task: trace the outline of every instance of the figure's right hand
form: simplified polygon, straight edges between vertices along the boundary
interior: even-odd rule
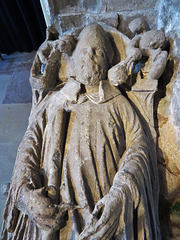
[[[61,224],[62,224],[63,218],[66,212],[72,208],[73,207],[67,204],[63,203],[59,205],[53,204],[50,198],[45,195],[45,187],[38,189],[30,189],[26,186],[23,186],[19,194],[19,200],[18,207],[21,211],[29,216],[31,220],[35,222],[38,227],[48,231],[55,231],[59,229]]]
[[[129,48],[126,50],[127,56],[127,60],[124,61],[127,61],[127,64],[131,59],[131,63],[133,61],[137,61],[141,59],[142,57],[142,52],[139,48],[131,47],[133,48]]]

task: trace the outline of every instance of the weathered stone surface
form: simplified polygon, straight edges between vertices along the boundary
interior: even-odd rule
[[[58,17],[58,21],[56,24],[56,28],[63,34],[68,34],[75,33],[75,35],[78,35],[79,33],[85,25],[96,22],[104,22],[104,23],[114,27],[117,28],[117,27],[119,23],[118,18],[118,14],[111,13],[105,14],[91,14],[87,13],[85,14],[70,14],[72,15],[60,14]]]
[[[151,30],[155,25],[155,23],[157,19],[156,4],[157,0],[145,1],[140,0],[136,1],[135,0],[129,1],[128,2],[124,0],[123,1],[113,0],[114,1],[106,0],[79,0],[71,1],[73,0],[64,1],[66,0],[58,1],[56,0],[52,2],[54,3],[50,2],[52,1],[46,0],[46,2],[42,3],[44,11],[47,12],[45,15],[47,19],[48,27],[50,22],[51,24],[56,23],[57,27],[59,23],[57,19],[59,15],[65,15],[69,16],[71,14],[78,14],[82,13],[85,15],[101,14],[104,13],[105,15],[109,13],[117,13],[121,15],[128,16],[136,15],[136,17],[139,15],[144,15],[146,19],[147,17]],[[84,22],[84,27],[86,24],[85,17]],[[152,16],[152,13],[154,13],[154,16]],[[72,32],[70,28],[68,30]],[[47,1],[49,1],[49,3],[47,3]],[[127,27],[128,23],[126,26]]]
[[[153,126],[154,121],[153,114],[153,96],[156,89],[156,81],[148,78],[148,73],[138,82],[138,86],[127,98],[115,87],[111,83],[109,77],[117,78],[117,82],[112,81],[115,86],[123,83],[118,81],[123,77],[125,84],[132,73],[129,69],[132,63],[142,60],[143,52],[140,45],[134,46],[132,41],[117,30],[106,25],[93,24],[85,27],[80,34],[74,51],[68,62],[71,69],[71,76],[66,83],[56,86],[53,71],[44,70],[51,66],[56,73],[59,66],[52,64],[60,58],[56,58],[56,50],[63,49],[61,45],[65,39],[47,40],[38,51],[31,72],[31,86],[36,88],[34,94],[38,97],[43,92],[42,97],[34,106],[32,110],[28,128],[18,150],[15,167],[11,183],[7,204],[2,238],[7,239],[12,238],[20,232],[22,237],[28,239],[59,239],[59,234],[62,239],[72,238],[81,240],[94,239],[133,238],[136,229],[142,229],[138,233],[144,239],[151,230],[153,240],[158,240],[158,215],[157,211],[158,197],[158,176],[154,142],[156,138]],[[119,55],[119,63],[112,69],[115,55]],[[40,87],[38,88],[36,77],[39,81]],[[75,219],[74,212],[79,213]],[[148,41],[147,47],[152,47]],[[68,42],[73,38],[66,38]],[[50,82],[50,76],[52,80],[52,88]],[[135,104],[130,104],[129,99]],[[151,214],[153,218],[149,221]],[[81,222],[78,216],[81,215]],[[69,217],[66,217],[68,211]]]
[[[70,0],[66,1],[62,0],[64,1],[55,1],[54,4],[55,8],[54,9],[55,12],[53,13],[56,14],[63,13],[61,14],[68,13],[80,13],[84,12],[99,13],[101,10],[102,4],[102,0],[90,0],[92,1],[86,0],[76,0],[74,1]]]
[[[66,12],[70,13],[71,12],[77,12],[78,6],[80,1],[78,0],[62,0],[60,1],[54,1],[54,9],[55,13],[54,14],[58,13],[59,12],[65,13]]]
[[[92,12],[93,14],[93,12],[97,13],[100,12],[102,5],[102,1],[104,0],[90,0],[92,1],[87,0],[83,0],[82,2],[81,0],[80,9],[82,12],[83,10],[88,12]]]
[[[149,28],[147,24],[147,23],[144,18],[140,17],[142,18],[136,18],[131,21],[129,25],[129,29],[130,29],[132,33],[135,33],[139,34],[145,31],[148,31],[149,29]]]
[[[171,173],[178,177],[180,176],[180,161],[177,161],[177,159],[180,159],[180,151],[178,148],[177,134],[175,129],[173,125],[170,121],[167,121],[163,126],[159,128],[160,137],[159,138],[159,147],[162,151],[163,149],[163,158],[165,161],[166,169]]]
[[[172,41],[171,42],[172,46],[171,53],[175,56],[176,56],[179,61],[180,59],[180,47],[179,49],[180,43],[180,27],[179,23],[180,19],[180,5],[178,0],[175,0],[170,2],[166,0],[167,1],[161,1],[159,6],[159,10],[158,25],[157,23],[158,28],[164,27],[167,36],[174,40]],[[179,103],[180,89],[180,79],[179,75],[180,70],[176,69],[176,76],[174,76],[174,80],[173,85],[171,107],[170,105],[172,117],[174,121],[174,123],[179,129],[180,121],[180,107]],[[180,142],[180,137],[179,140]]]
[[[68,13],[80,13],[84,12],[99,13],[101,10],[102,4],[102,0],[90,0],[92,1],[86,0],[74,0],[76,1],[68,0],[69,1],[64,0],[62,1],[55,1],[54,4],[55,8],[53,9],[55,10],[54,14],[56,14],[63,13],[61,14]]]
[[[158,143],[161,150],[159,161],[165,166],[168,173],[165,178],[161,183],[162,188],[161,191],[165,198],[169,200],[170,209],[173,209],[173,204],[179,204],[180,200],[180,166],[179,162],[180,156],[180,149],[179,145],[180,141],[180,103],[180,98],[179,100],[180,92],[180,69],[179,62],[180,51],[179,47],[180,43],[180,28],[179,24],[180,16],[180,8],[179,1],[173,0],[175,1],[160,1],[159,6],[159,13],[158,18],[157,25],[159,29],[163,27],[165,31],[166,36],[170,38],[170,46],[169,62],[170,68],[163,77],[163,81],[168,85],[165,87],[166,93],[161,100],[158,109],[159,131],[159,139]],[[179,213],[175,211],[169,216],[169,225],[171,234],[173,237],[173,239],[179,239],[180,235],[180,229],[178,219]]]
[[[168,221],[173,227],[170,228],[174,238],[179,238],[179,230],[177,213],[171,214],[170,215],[171,209],[176,202],[180,202],[178,194],[180,184],[179,181],[179,172],[180,168],[179,163],[179,149],[180,136],[179,132],[180,120],[180,80],[178,68],[178,60],[180,60],[180,54],[179,50],[180,42],[180,27],[179,23],[180,19],[180,6],[178,0],[174,0],[170,1],[166,0],[154,1],[155,0],[145,1],[127,1],[109,0],[95,1],[97,0],[89,1],[85,0],[83,1],[77,0],[73,1],[69,0],[54,1],[55,5],[52,9],[53,20],[61,33],[69,33],[73,32],[78,35],[79,30],[88,23],[101,21],[116,27],[130,38],[134,37],[127,25],[136,17],[143,17],[148,23],[151,29],[156,27],[156,22],[159,30],[162,26],[165,30],[166,36],[170,38],[170,49],[168,59],[167,69],[159,82],[159,86],[158,99],[159,103],[157,107],[158,116],[157,127],[156,129],[158,133],[158,159],[161,195],[161,203],[164,208],[160,209],[161,222],[163,222],[162,233],[165,233],[162,237],[163,240],[167,238],[169,233],[167,229],[169,228]],[[166,200],[169,205],[165,220],[162,219],[162,215],[166,212]],[[146,82],[146,87],[149,87],[153,84],[148,85]],[[68,16],[72,13],[72,18]],[[119,17],[117,22],[117,13]],[[171,56],[176,56],[176,59]],[[62,14],[58,16],[59,12]]]
[[[72,14],[64,15],[60,14],[59,16],[58,14],[58,21],[56,25],[58,30],[59,30],[60,33],[71,33],[77,29],[82,29],[84,27],[85,23],[85,16],[82,14]]]
[[[130,22],[134,19],[140,17],[138,18],[143,18],[148,25],[150,29],[155,29],[156,24],[157,20],[157,14],[158,14],[157,10],[146,10],[145,12],[143,11],[137,13],[132,11],[131,12],[127,12],[123,13],[124,12],[118,13],[119,17],[119,23],[118,30],[125,34],[127,36],[131,38],[135,35],[131,32],[131,31],[129,27]]]
[[[71,13],[87,11],[88,12],[93,12],[98,13],[102,11],[111,12],[118,12],[126,10],[138,10],[154,8],[156,3],[156,0],[145,1],[141,0],[136,1],[134,0],[127,1],[123,0],[119,1],[120,0],[90,0],[92,1],[84,0],[74,0],[76,1],[69,0],[67,1],[64,0],[60,1],[54,1],[54,14],[61,13]]]
[[[104,0],[103,2],[103,6],[101,7],[105,10],[104,11],[110,12],[108,11],[118,12],[126,10],[138,10],[145,9],[145,10],[149,8],[154,8],[156,3],[156,0],[149,0],[151,1],[143,0],[136,0],[138,1],[133,0],[129,0],[128,2],[125,0],[120,0],[122,1],[116,0]]]
[[[179,24],[180,14],[180,8],[179,1],[177,0],[167,1],[169,0],[163,0],[165,1],[160,1],[159,6],[159,12],[158,16],[157,27],[159,28],[163,27],[164,28],[166,33],[170,38],[174,39],[174,50],[172,50],[176,52],[179,53],[180,51],[179,47],[180,43],[180,28]],[[179,54],[178,54],[178,58],[179,58]]]
[[[99,23],[97,22],[102,22],[113,27],[117,28],[119,24],[118,18],[118,14],[114,13],[107,13],[105,14],[86,14],[86,23],[90,24],[91,23],[95,22]]]
[[[75,13],[69,14],[71,13],[64,14],[64,13],[57,15],[56,14],[55,20],[56,24],[56,28],[62,33],[66,32],[70,34],[71,33],[77,29],[81,29],[86,25],[92,22],[97,22],[101,21],[116,28],[127,36],[131,38],[135,35],[130,31],[130,30],[128,26],[131,21],[136,17],[141,17],[145,19],[145,21],[147,21],[150,28],[151,29],[155,28],[157,19],[157,11],[153,10],[146,10],[146,12],[141,11],[143,12],[137,13],[132,12],[122,13],[124,12],[119,13],[119,12],[115,13],[107,12],[99,14],[96,14],[92,12],[85,12],[78,14],[80,13]]]

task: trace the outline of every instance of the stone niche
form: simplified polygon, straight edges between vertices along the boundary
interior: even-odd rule
[[[133,19],[138,17],[143,18],[148,25],[150,29],[164,29],[166,36],[170,42],[167,47],[168,53],[168,60],[165,72],[159,79],[158,90],[155,96],[155,126],[157,134],[157,146],[158,164],[160,187],[160,195],[159,214],[161,225],[162,239],[180,239],[180,149],[180,76],[179,72],[180,48],[180,5],[178,0],[149,0],[151,1],[133,0],[123,1],[115,0],[64,0],[60,1],[56,0],[46,0],[42,5],[45,15],[47,24],[50,25],[54,24],[61,35],[66,34],[78,34],[83,27],[89,23],[101,21],[116,28],[130,38],[135,37],[129,28],[129,24]]]
[[[47,39],[53,42],[52,46],[47,44],[45,55],[50,53],[52,48],[57,48],[55,44],[59,33],[61,40],[69,42],[67,49],[67,53],[72,50],[76,40],[74,40],[85,26],[91,23],[99,23],[111,26],[117,31],[121,32],[128,42],[137,35],[133,31],[132,20],[138,18],[143,20],[146,31],[153,30],[163,29],[167,40],[164,49],[168,54],[166,67],[158,82],[157,90],[154,96],[154,111],[150,113],[153,120],[153,126],[149,121],[149,127],[153,133],[153,139],[156,143],[158,173],[160,185],[159,200],[159,215],[162,239],[164,240],[173,239],[180,239],[180,143],[180,76],[179,72],[180,50],[179,51],[180,41],[180,5],[178,0],[174,0],[170,1],[166,0],[125,0],[60,0],[41,0],[41,4],[48,28],[50,25],[56,28],[52,35],[57,38],[51,39],[51,34],[47,35]],[[54,72],[60,65],[60,55],[53,55],[54,61],[48,63],[50,78],[42,79],[42,87],[34,79],[31,83],[33,91],[33,102],[32,111],[29,120],[30,124],[33,119],[33,108],[35,109],[37,102],[47,94],[49,88],[48,84],[52,84],[52,77],[50,76],[61,74],[61,81],[66,73],[62,72]],[[43,51],[43,43],[36,55],[36,67]],[[136,89],[131,78],[131,88],[142,93],[144,89]],[[66,92],[71,95],[74,90],[75,92],[77,86],[70,83],[72,91]],[[42,75],[46,62],[37,69]],[[53,156],[53,160],[57,165],[58,152]],[[46,189],[46,193],[53,196],[53,189]],[[127,90],[123,92],[128,98],[132,100]],[[65,35],[71,35],[75,37],[69,38]],[[65,61],[67,60],[64,56],[61,60]],[[64,205],[63,208],[73,207]],[[45,239],[51,239],[47,235]],[[8,200],[14,203],[11,198]],[[63,123],[67,125],[63,118]],[[31,198],[28,203],[31,204]],[[41,91],[44,87],[45,91]],[[114,76],[112,70],[112,77]],[[67,89],[65,87],[65,94]],[[125,169],[127,174],[129,172]],[[12,209],[12,215],[14,214]]]

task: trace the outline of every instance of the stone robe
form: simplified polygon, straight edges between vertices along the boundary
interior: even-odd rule
[[[36,117],[29,126],[19,147],[9,194],[4,215],[4,224],[2,234],[2,239],[22,239],[27,240],[54,239],[46,231],[39,229],[31,219],[25,214],[18,210],[17,203],[17,198],[19,190],[23,184],[28,182],[36,188],[44,186],[55,186],[59,191],[58,201],[68,202],[77,206],[77,209],[68,212],[65,223],[59,231],[57,239],[78,239],[79,234],[88,222],[91,214],[95,205],[102,197],[106,195],[114,184],[125,187],[125,202],[121,203],[122,209],[118,227],[115,234],[114,239],[149,239],[153,240],[160,239],[157,207],[158,193],[158,186],[156,160],[152,156],[148,133],[144,129],[135,111],[126,98],[120,93],[118,89],[109,85],[108,81],[103,81],[99,92],[89,95],[80,95],[79,100],[75,103],[70,103],[63,107],[61,104],[61,91],[52,93],[47,96],[37,109]]]

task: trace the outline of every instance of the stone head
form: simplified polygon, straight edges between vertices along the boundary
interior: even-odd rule
[[[73,58],[74,70],[76,76],[76,80],[86,85],[94,86],[99,84],[99,81],[107,79],[107,72],[110,67],[112,61],[113,55],[113,50],[109,39],[107,34],[101,26],[97,24],[89,25],[83,29],[79,36],[79,40],[75,50],[72,57]]]
[[[149,30],[149,27],[144,18],[139,18],[141,17],[137,18],[136,18],[129,23],[129,28],[131,31],[131,32],[135,34],[135,33],[138,34],[145,32]]]

